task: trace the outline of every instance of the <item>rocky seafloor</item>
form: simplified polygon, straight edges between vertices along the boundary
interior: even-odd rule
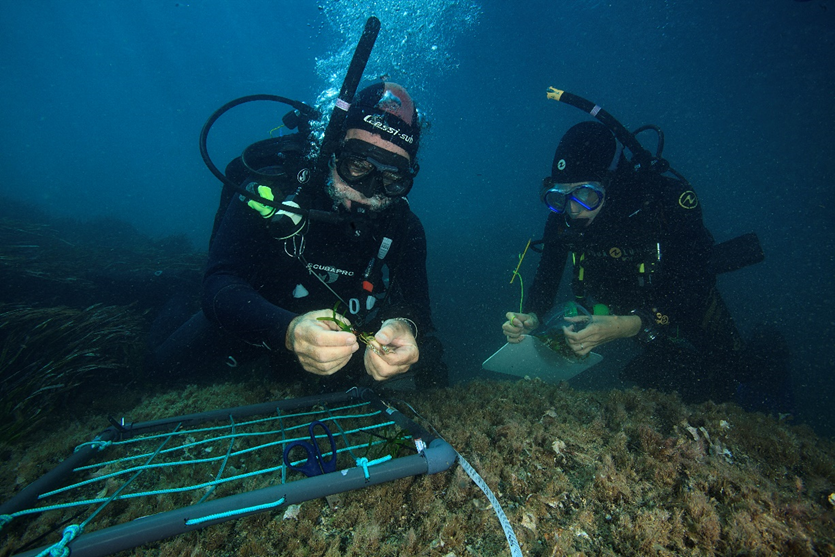
[[[578,391],[566,386],[523,380],[516,382],[477,381],[430,392],[396,393],[419,412],[424,426],[435,428],[479,473],[495,493],[513,527],[524,555],[835,555],[835,443],[815,435],[808,427],[792,425],[791,419],[747,413],[732,404],[683,405],[675,395],[640,390]],[[207,528],[120,553],[124,555],[334,556],[351,555],[432,556],[507,555],[511,554],[493,507],[457,464],[447,472],[404,479],[343,494],[338,504],[321,499],[305,502],[292,514],[281,508]],[[27,436],[1,448],[0,497],[3,501],[68,455],[74,447],[105,428],[108,406],[138,421],[289,397],[289,390],[263,379],[156,389],[153,393],[131,388],[117,395],[91,397],[54,412],[52,419]],[[0,556],[12,555],[34,538],[56,527],[60,520],[43,518],[17,520],[0,531]],[[126,514],[130,518],[159,511],[159,499]],[[54,533],[28,549],[59,537]]]

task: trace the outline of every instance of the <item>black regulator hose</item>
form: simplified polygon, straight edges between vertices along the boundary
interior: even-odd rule
[[[640,133],[647,130],[653,130],[657,135],[657,145],[656,150],[655,157],[660,159],[662,155],[664,146],[664,134],[660,127],[652,124],[648,124],[640,127],[633,131],[632,133],[635,137]]]
[[[329,159],[335,151],[340,141],[341,129],[347,115],[348,108],[353,99],[381,27],[380,20],[372,15],[367,21],[342,85],[336,104],[325,132],[315,166],[313,178],[307,182],[321,183],[327,171]],[[314,108],[302,102],[280,96],[267,94],[255,94],[232,100],[215,111],[206,121],[201,131],[199,139],[199,147],[202,159],[212,174],[224,184],[246,198],[268,206],[303,216],[310,216],[311,212],[300,206],[296,201],[302,192],[303,184],[292,194],[283,199],[269,200],[235,183],[216,167],[208,153],[207,138],[214,123],[228,110],[245,103],[255,101],[270,101],[284,103],[294,108],[307,120],[318,118],[319,114]],[[329,218],[325,215],[320,215],[323,221]],[[274,219],[283,217],[277,214]]]
[[[281,208],[281,200],[275,201],[268,200],[248,191],[240,185],[235,183],[216,167],[208,153],[207,142],[208,135],[215,122],[224,114],[231,109],[242,104],[255,101],[270,101],[286,104],[298,111],[305,119],[315,119],[319,113],[312,107],[299,101],[280,96],[268,94],[255,94],[238,98],[228,102],[215,111],[204,124],[199,137],[199,147],[201,156],[205,164],[212,174],[224,184],[230,187],[237,192],[247,198],[272,207]]]

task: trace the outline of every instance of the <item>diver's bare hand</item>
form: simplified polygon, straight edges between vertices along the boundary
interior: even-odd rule
[[[619,316],[615,315],[595,315],[587,326],[578,332],[573,331],[573,326],[563,327],[565,338],[568,345],[578,356],[584,356],[590,353],[596,347],[620,338],[625,338],[633,336],[640,330],[640,318],[634,315]],[[588,320],[588,317],[565,317],[567,321],[575,321]]]
[[[394,319],[386,320],[369,343],[364,354],[364,361],[367,373],[379,382],[406,372],[419,358],[419,350],[411,328],[407,322]]]
[[[311,373],[319,375],[331,375],[345,366],[359,346],[356,336],[350,332],[344,331],[335,323],[331,320],[319,320],[320,317],[334,317],[333,310],[317,310],[300,315],[293,319],[288,327],[285,342],[287,349],[294,353],[305,370]],[[337,315],[339,319],[350,325],[346,317]]]
[[[523,313],[508,312],[506,315],[507,320],[502,326],[502,332],[506,335],[508,343],[517,343],[521,342],[524,335],[535,329],[539,326],[539,320],[535,313],[531,313],[527,314]]]

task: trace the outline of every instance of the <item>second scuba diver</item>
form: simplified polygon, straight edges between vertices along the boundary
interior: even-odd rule
[[[729,401],[752,384],[772,403],[790,391],[785,360],[768,362],[748,351],[716,286],[716,275],[710,264],[715,241],[704,225],[698,197],[687,182],[637,167],[625,158],[621,143],[607,126],[594,120],[575,125],[564,134],[556,150],[551,173],[540,189],[541,198],[551,211],[545,226],[541,261],[522,313],[509,312],[502,328],[509,343],[521,342],[522,336],[535,330],[554,305],[566,263],[571,267],[571,285],[577,302],[588,308],[600,303],[608,307],[608,315],[595,315],[585,328],[565,327],[565,342],[580,357],[602,345],[623,338],[633,338],[643,345],[643,352],[621,371],[621,378],[636,382],[643,387],[679,392],[685,401]]]

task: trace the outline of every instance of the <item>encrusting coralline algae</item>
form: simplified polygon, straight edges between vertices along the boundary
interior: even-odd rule
[[[498,497],[515,531],[525,555],[831,555],[835,550],[835,448],[831,440],[817,438],[809,429],[759,414],[749,414],[730,404],[683,405],[676,396],[642,390],[582,391],[535,381],[475,382],[428,393],[399,393],[473,465]],[[221,524],[151,545],[157,555],[392,555],[509,555],[498,520],[486,498],[457,465],[447,472],[402,480],[343,494],[339,504],[331,506],[324,499],[305,502],[286,521],[284,508]],[[102,426],[101,415],[85,414],[34,439],[27,445],[10,445],[4,451],[3,498],[20,489]],[[147,419],[291,395],[255,372],[249,382],[172,390],[138,400],[128,416]],[[9,529],[0,556],[47,527],[37,522],[28,529]],[[150,508],[133,510],[131,517],[155,511]],[[139,548],[124,555],[145,555],[148,548]]]

